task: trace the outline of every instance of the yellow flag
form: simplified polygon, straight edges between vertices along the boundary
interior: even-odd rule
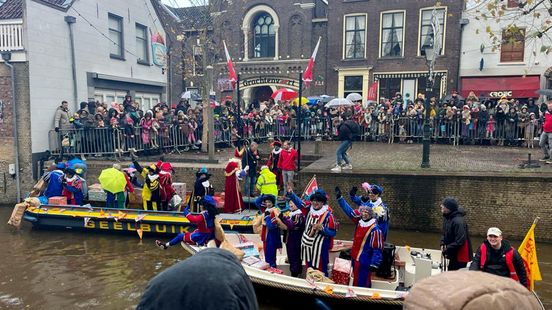
[[[542,280],[537,257],[535,237],[534,235],[535,223],[533,223],[520,246],[519,245],[518,251],[525,264],[527,275],[529,287],[530,290],[534,290],[534,281],[538,281]]]
[[[140,239],[142,239],[143,235],[143,231],[141,228],[136,230],[138,234]]]

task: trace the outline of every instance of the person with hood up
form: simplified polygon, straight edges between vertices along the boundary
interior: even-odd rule
[[[501,230],[495,226],[488,229],[486,239],[477,250],[470,266],[469,270],[482,271],[504,277],[508,277],[522,284],[523,286],[528,287],[527,275],[524,263],[518,251],[510,245],[508,241],[503,239]]]
[[[277,184],[276,175],[270,170],[268,166],[262,166],[259,175],[257,179],[256,186],[261,195],[266,195],[264,194],[272,195],[277,198],[278,194],[278,188]]]
[[[333,238],[336,234],[337,229],[332,210],[327,203],[327,194],[321,189],[317,189],[309,198],[310,202],[310,206],[293,192],[292,187],[288,184],[287,191],[287,195],[296,206],[300,209],[304,209],[308,210],[305,222],[305,229],[302,236],[301,245],[301,258],[306,262],[306,266],[319,270],[328,276],[329,251],[333,245]]]
[[[155,309],[160,310],[187,309],[220,310],[258,310],[257,298],[251,281],[235,255],[228,251],[216,248],[208,248],[183,261],[176,264],[157,275],[149,282],[136,309],[141,310]]]
[[[165,249],[183,242],[194,245],[205,246],[211,240],[215,240],[215,218],[217,214],[216,203],[212,196],[205,196],[200,201],[200,206],[202,206],[202,211],[198,214],[191,214],[188,206],[184,209],[183,214],[189,221],[197,227],[193,232],[180,233],[169,242],[163,243],[157,239],[155,242],[158,247]]]
[[[354,286],[365,287],[371,287],[371,273],[376,271],[380,264],[383,256],[384,238],[383,233],[378,224],[376,211],[367,205],[362,205],[356,210],[350,207],[343,197],[340,188],[336,186],[336,198],[340,207],[344,212],[352,221],[356,225],[353,237],[353,244],[351,252],[351,257],[352,261]]]
[[[441,249],[445,258],[449,259],[448,270],[452,271],[465,268],[472,257],[472,251],[471,242],[469,237],[468,226],[464,219],[465,211],[459,207],[457,200],[451,197],[446,197],[440,205],[441,212],[444,218],[443,227],[443,235],[441,239]]]

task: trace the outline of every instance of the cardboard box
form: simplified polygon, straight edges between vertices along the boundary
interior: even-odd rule
[[[101,202],[105,202],[108,194],[101,189],[92,189],[94,190],[89,189],[88,194],[88,200],[91,201]]]
[[[67,198],[64,196],[53,196],[55,197],[50,197],[48,200],[48,204],[51,205],[67,205]]]
[[[142,205],[143,204],[142,199],[142,189],[140,188],[134,188],[135,193],[128,193],[129,197],[129,203],[132,204]]]

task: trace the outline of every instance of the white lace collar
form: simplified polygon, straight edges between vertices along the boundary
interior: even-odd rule
[[[309,213],[313,216],[320,216],[326,212],[327,210],[328,212],[328,205],[323,205],[319,210],[315,210],[312,206]]]
[[[373,218],[369,219],[371,220],[365,221],[361,218],[358,223],[361,227],[370,227],[370,226],[375,224],[376,220]]]
[[[274,149],[273,148],[272,153],[276,155],[280,154],[282,150],[282,148],[278,149],[279,150]]]
[[[372,207],[376,207],[382,204],[382,200],[381,197],[377,197],[379,198],[375,201],[370,201],[370,202],[372,205]]]
[[[302,210],[300,209],[296,209],[298,210],[292,211],[290,212],[289,216],[292,217],[299,214],[302,214]]]

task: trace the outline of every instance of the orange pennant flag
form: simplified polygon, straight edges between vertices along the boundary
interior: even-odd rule
[[[141,228],[136,230],[138,234],[140,239],[142,239],[143,235],[143,231]]]
[[[331,295],[333,294],[333,288],[331,286],[327,285],[328,286],[325,286],[323,290],[328,294]]]

